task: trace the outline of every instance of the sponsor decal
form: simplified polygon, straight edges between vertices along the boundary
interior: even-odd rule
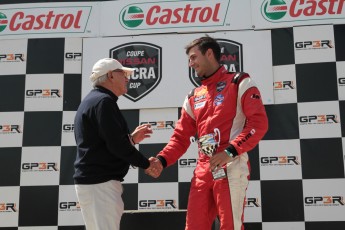
[[[273,86],[274,90],[288,90],[295,89],[295,85],[293,81],[277,81],[273,83]]]
[[[216,96],[214,101],[214,105],[216,106],[221,105],[224,100],[224,96],[220,94]]]
[[[193,158],[191,159],[179,159],[179,167],[182,168],[194,168],[196,167],[197,159]]]
[[[259,198],[249,197],[251,198],[246,198],[245,201],[245,207],[248,208],[254,208],[259,207],[261,206],[259,202]]]
[[[239,140],[237,142],[237,146],[239,147],[244,143],[256,133],[256,130],[254,129],[252,129],[248,134]]]
[[[200,101],[204,99],[206,99],[206,95],[205,94],[194,98],[194,102],[196,102]]]
[[[342,77],[338,79],[338,82],[339,86],[345,86],[345,77]]]
[[[234,41],[222,39],[216,39],[216,40],[219,44],[221,48],[221,54],[220,63],[230,72],[239,72],[243,71],[243,65],[242,44],[239,43]],[[189,78],[193,85],[197,87],[201,85],[201,82],[195,71],[192,67],[189,67]]]
[[[16,206],[16,203],[0,203],[0,213],[9,212],[17,212],[18,210]]]
[[[164,29],[171,28],[207,27],[230,25],[225,23],[225,20],[230,1],[222,1],[218,0],[214,1],[194,0],[196,1],[184,1],[156,2],[134,3],[126,6],[120,11],[119,18],[120,23],[125,29],[130,30]]]
[[[68,61],[81,61],[82,59],[82,53],[80,52],[66,52],[65,55],[65,60]]]
[[[260,160],[261,166],[287,166],[300,165],[300,163],[298,157],[299,156],[272,156],[270,157],[261,157]]]
[[[80,33],[91,32],[86,30],[87,23],[92,9],[92,7],[86,6],[80,6],[76,7],[58,7],[36,8],[8,9],[0,10],[0,36],[3,35],[33,34],[52,33]]]
[[[73,133],[74,131],[74,124],[63,124],[62,131],[65,133]]]
[[[263,9],[266,17],[272,20],[278,20],[282,18],[286,15],[287,11],[287,5],[285,1],[283,0],[265,0],[263,4]]]
[[[203,88],[197,92],[195,94],[196,97],[199,97],[207,94],[208,92],[207,88],[205,87]]]
[[[126,27],[131,28],[135,28],[139,26],[143,23],[145,15],[142,9],[136,6],[130,6],[126,9],[124,9],[121,15],[122,20],[121,21]]]
[[[11,134],[22,133],[20,125],[8,124],[0,124],[0,134]]]
[[[58,163],[52,162],[34,162],[30,163],[23,163],[22,166],[22,172],[36,172],[53,171],[58,171],[57,164]]]
[[[327,196],[315,196],[305,197],[304,200],[305,206],[344,206],[345,204],[342,196],[335,196],[329,195]]]
[[[60,98],[61,96],[61,90],[59,89],[29,89],[31,90],[26,90],[26,98]]]
[[[164,199],[160,200],[139,200],[139,209],[177,209],[176,200],[172,199]]]
[[[194,107],[195,111],[197,109],[199,109],[205,106],[206,102],[207,101],[203,101],[203,102],[196,103],[195,102]]]
[[[110,50],[110,57],[118,60],[123,66],[134,68],[135,70],[130,77],[127,93],[123,96],[135,102],[139,100],[151,92],[155,88],[157,87],[161,80],[162,70],[162,48],[156,45],[148,43],[140,42],[134,42],[125,44],[115,47]]]
[[[0,32],[4,31],[6,28],[8,24],[8,20],[6,15],[4,13],[0,12]]]
[[[217,92],[221,92],[225,87],[226,86],[226,82],[218,82],[216,86],[216,90]]]
[[[283,22],[289,22],[309,20],[334,19],[338,19],[345,18],[344,11],[344,0],[281,0],[264,0],[261,6],[261,13],[264,19],[270,22],[276,23]]]
[[[59,205],[59,211],[81,211],[81,210],[79,202],[71,201],[63,201],[65,202],[60,202]]]
[[[253,99],[260,99],[260,95],[258,94],[252,94],[251,97]]]
[[[151,129],[154,130],[161,130],[174,129],[175,127],[175,121],[143,121],[145,122],[140,122],[140,125],[145,124],[149,124],[151,125]]]
[[[309,125],[326,124],[330,124],[339,123],[339,121],[336,114],[321,114],[321,115],[317,115],[301,116],[299,118],[300,125]]]
[[[0,63],[3,62],[23,62],[25,61],[24,56],[24,54],[20,53],[10,53],[8,54],[0,54]]]
[[[298,50],[302,50],[319,49],[325,49],[334,48],[334,47],[331,40],[316,40],[314,41],[307,41],[295,42],[295,49]]]

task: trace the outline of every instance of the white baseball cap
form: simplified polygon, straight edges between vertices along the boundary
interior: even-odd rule
[[[118,69],[122,70],[126,72],[127,76],[131,74],[135,69],[122,66],[122,64],[115,59],[111,58],[105,58],[98,60],[94,65],[92,69],[92,74],[90,75],[90,79],[92,82],[110,71],[112,71]]]

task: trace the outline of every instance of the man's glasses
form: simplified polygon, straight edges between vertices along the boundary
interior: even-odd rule
[[[112,72],[118,73],[122,73],[124,77],[125,77],[129,80],[130,79],[130,75],[128,74],[126,74],[128,73],[124,71],[119,69],[114,70]]]

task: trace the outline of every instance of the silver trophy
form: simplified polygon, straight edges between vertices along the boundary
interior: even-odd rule
[[[216,152],[220,142],[220,132],[218,128],[214,128],[214,133],[207,134],[200,137],[198,138],[200,139],[196,140],[195,137],[190,137],[190,140],[192,143],[197,141],[199,146],[200,151],[210,157]]]

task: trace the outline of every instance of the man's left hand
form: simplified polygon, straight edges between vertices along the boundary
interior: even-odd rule
[[[152,132],[151,125],[149,124],[144,124],[139,126],[138,126],[131,135],[133,140],[135,144],[137,144],[143,140],[143,139],[148,138],[151,136]]]

